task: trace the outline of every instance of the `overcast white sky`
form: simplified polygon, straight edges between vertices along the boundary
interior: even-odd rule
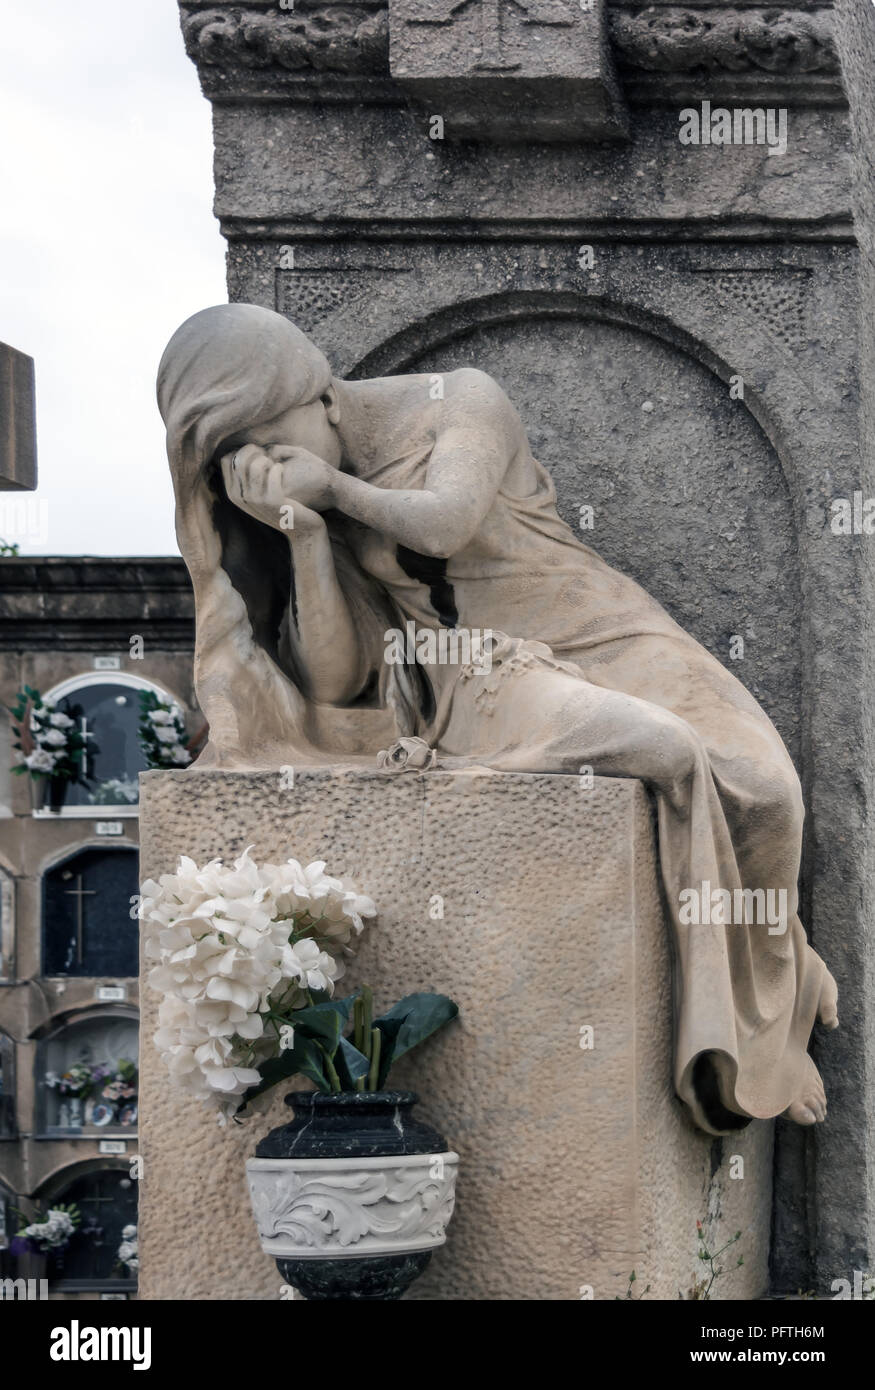
[[[226,300],[223,241],[212,213],[212,146],[209,108],[183,46],[174,0],[0,0],[0,339],[33,356],[36,364],[39,488],[31,508],[30,534],[11,536],[25,554],[175,555],[172,493],[153,385],[164,344],[180,322],[201,307]]]

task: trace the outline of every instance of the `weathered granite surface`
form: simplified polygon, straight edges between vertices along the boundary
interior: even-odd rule
[[[638,782],[602,778],[583,791],[576,777],[462,773],[396,774],[306,771],[285,791],[271,773],[148,773],[142,777],[141,863],[147,876],[172,868],[177,854],[233,856],[252,843],[256,859],[329,856],[331,872],[351,875],[378,902],[379,918],[366,928],[347,983],[371,982],[381,1005],[408,991],[433,987],[459,1002],[461,1019],[392,1070],[392,1084],[420,1092],[420,1111],[460,1153],[457,1208],[447,1241],[409,1296],[421,1299],[579,1299],[586,1284],[600,1300],[623,1294],[632,1269],[655,1297],[676,1298],[699,1278],[695,1220],[720,1243],[741,1228],[744,1266],[719,1281],[721,1297],[756,1297],[766,1288],[771,1190],[771,1124],[754,1124],[738,1139],[713,1141],[695,1130],[666,1086],[670,1054],[670,973],[648,801]],[[279,1298],[281,1279],[259,1249],[242,1167],[260,1136],[281,1120],[281,1099],[264,1118],[225,1131],[172,1091],[152,1041],[158,996],[144,988],[141,1053],[141,1298]],[[732,1154],[744,1157],[744,1179],[730,1177]],[[594,1028],[593,1048],[581,1047],[581,1028]]]

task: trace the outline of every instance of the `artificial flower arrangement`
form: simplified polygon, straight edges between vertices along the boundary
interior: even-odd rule
[[[374,1019],[371,992],[366,987],[342,999],[334,999],[335,985],[344,972],[343,958],[376,910],[373,900],[326,873],[324,860],[302,865],[296,860],[258,866],[247,850],[228,868],[217,858],[200,869],[190,858],[180,857],[176,873],[142,884],[140,914],[145,923],[145,955],[153,964],[147,981],[162,997],[155,1041],[175,1085],[217,1111],[220,1124],[263,1106],[263,1098],[276,1084],[302,1074],[324,1094],[382,1089],[391,1063],[456,1015],[458,1006],[442,995],[420,993],[408,996],[383,1015]]]
[[[138,1069],[135,1063],[126,1058],[120,1058],[114,1072],[106,1072],[110,1079],[102,1088],[101,1095],[103,1099],[115,1103],[132,1099],[137,1096],[138,1086]]]
[[[182,710],[176,702],[159,696],[154,691],[140,691],[140,717],[138,733],[141,752],[149,770],[187,767],[192,761],[192,753]]]
[[[9,708],[13,721],[14,745],[22,759],[11,768],[18,775],[29,775],[35,779],[44,777],[77,783],[84,781],[81,772],[85,738],[77,727],[73,712],[58,708],[55,701],[43,698],[38,690],[26,685],[16,696],[16,703]]]
[[[138,1246],[138,1229],[136,1225],[130,1224],[124,1227],[121,1233],[121,1242],[116,1253],[116,1269],[119,1274],[129,1273],[134,1276],[139,1269]]]
[[[137,1094],[138,1082],[138,1068],[130,1059],[121,1058],[115,1067],[103,1064],[76,1063],[60,1076],[51,1071],[46,1073],[44,1082],[47,1087],[58,1092],[61,1097],[67,1098],[86,1099],[98,1092],[104,1100],[114,1103],[134,1098]]]
[[[256,864],[248,849],[229,867],[216,858],[201,869],[191,858],[180,858],[176,872],[142,884],[140,905],[150,986],[162,995],[154,1041],[175,1085],[213,1109],[222,1125],[267,1107],[274,1086],[300,1075],[317,1088],[285,1095],[295,1118],[261,1139],[245,1167],[261,1249],[274,1257],[283,1280],[309,1298],[397,1298],[427,1265],[433,1249],[443,1243],[453,1209],[458,1158],[438,1131],[412,1117],[416,1093],[385,1089],[391,1064],[458,1014],[457,1004],[443,995],[416,992],[375,1018],[371,989],[364,987],[341,999],[333,996],[347,956],[376,909],[372,899],[327,873],[324,861]]]
[[[81,1223],[81,1216],[76,1205],[60,1203],[48,1209],[43,1219],[21,1227],[10,1244],[10,1253],[14,1255],[29,1253],[60,1252],[65,1248],[75,1231]]]
[[[49,1089],[57,1090],[60,1096],[67,1098],[85,1099],[90,1095],[98,1082],[108,1073],[108,1069],[92,1066],[84,1062],[77,1062],[59,1077],[53,1070],[46,1073],[44,1083]]]

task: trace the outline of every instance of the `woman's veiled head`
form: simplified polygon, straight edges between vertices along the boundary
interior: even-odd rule
[[[227,304],[204,309],[184,322],[168,343],[159,366],[157,388],[159,408],[167,430],[168,453],[178,488],[189,489],[222,444],[317,401],[331,387],[331,369],[323,354],[284,316],[253,304]]]

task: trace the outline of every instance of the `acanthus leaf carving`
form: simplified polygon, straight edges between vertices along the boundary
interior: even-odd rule
[[[651,71],[680,73],[694,71],[746,73],[756,71],[783,75],[816,73],[829,74],[839,71],[832,35],[831,13],[827,10],[731,9],[657,8],[652,6],[645,10],[611,10],[609,24],[611,39],[622,66]]]
[[[362,6],[333,4],[295,12],[245,14],[237,11],[219,10],[201,11],[184,16],[182,28],[188,55],[197,63],[211,67],[261,69],[277,68],[290,72],[318,71],[348,73],[388,72],[388,17],[385,8],[365,10]]]
[[[436,1177],[433,1158],[425,1156],[418,1162],[380,1168],[358,1167],[352,1159],[349,1168],[320,1171],[295,1169],[291,1162],[282,1160],[274,1167],[247,1166],[254,1214],[264,1249],[271,1251],[271,1242],[283,1239],[293,1247],[329,1255],[335,1250],[391,1248],[397,1243],[406,1247],[427,1248],[441,1243],[454,1206],[455,1166],[445,1154]]]

